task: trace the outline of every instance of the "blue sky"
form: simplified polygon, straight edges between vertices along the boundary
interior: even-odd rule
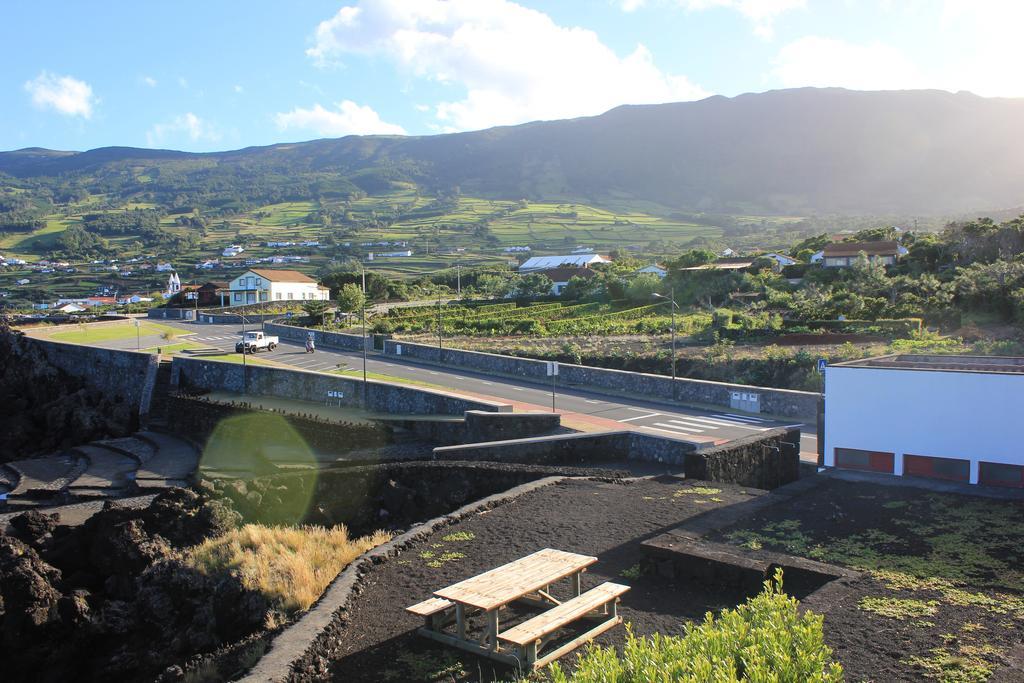
[[[1021,0],[463,0],[243,0],[152,2],[40,0],[7,4],[0,12],[0,150],[33,146],[82,150],[111,144],[205,151],[354,134],[390,133],[427,134],[601,113],[618,104],[675,101],[797,86],[838,86],[863,89],[930,88],[971,91],[986,96],[1024,96],[1024,58],[1018,48],[1024,5]]]

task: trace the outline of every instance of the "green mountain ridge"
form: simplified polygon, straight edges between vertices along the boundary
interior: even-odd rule
[[[727,97],[717,96],[694,102],[621,106],[598,116],[493,128],[480,131],[429,136],[352,136],[208,153],[112,147],[72,153],[34,148],[0,153],[0,173],[28,178],[57,177],[89,186],[100,181],[122,195],[146,189],[134,178],[176,178],[171,192],[184,192],[190,182],[289,185],[282,194],[376,192],[396,181],[413,182],[428,192],[447,192],[456,187],[466,194],[497,199],[549,199],[599,204],[613,200],[651,202],[665,207],[707,212],[795,215],[815,213],[932,215],[994,210],[1024,204],[1024,99],[1001,99],[934,91],[869,92],[806,88]]]

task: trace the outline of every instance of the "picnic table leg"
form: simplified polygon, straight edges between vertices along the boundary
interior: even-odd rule
[[[456,603],[456,611],[457,633],[458,638],[465,641],[466,635],[465,616],[463,603]]]
[[[498,650],[497,639],[499,625],[498,620],[498,610],[495,609],[487,613],[488,617],[488,627],[489,649],[493,651]]]
[[[573,587],[576,597],[580,596],[582,593],[582,585],[581,583],[582,571],[579,571],[573,574]]]

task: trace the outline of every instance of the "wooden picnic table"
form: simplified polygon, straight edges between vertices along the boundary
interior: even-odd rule
[[[550,585],[567,578],[572,581],[572,593],[575,600],[581,600],[581,574],[598,559],[594,557],[548,548],[434,592],[435,597],[407,609],[411,612],[426,617],[427,625],[418,631],[422,636],[515,666],[534,665],[537,658],[535,639],[527,635],[530,644],[517,655],[503,651],[500,645],[499,610],[514,601],[524,601],[549,607],[560,607],[564,604],[550,593]],[[481,610],[487,617],[487,630],[479,642],[466,637],[466,612]],[[572,611],[571,600],[565,603],[567,617],[578,618],[593,607],[578,613]],[[443,630],[454,615],[456,631],[454,635]],[[604,600],[603,604],[618,599],[616,595]],[[615,625],[609,619],[604,628]],[[553,621],[552,632],[559,626]]]

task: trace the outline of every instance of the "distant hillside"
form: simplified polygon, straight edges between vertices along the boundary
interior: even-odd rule
[[[268,184],[276,177],[307,178],[319,190],[359,188],[371,193],[393,180],[411,181],[430,191],[460,187],[463,193],[496,198],[563,199],[600,203],[615,200],[645,200],[680,209],[734,213],[947,214],[994,210],[1024,204],[1024,99],[992,99],[934,91],[857,92],[838,89],[796,89],[672,104],[619,107],[597,117],[534,123],[459,134],[414,137],[358,136],[206,154],[114,147],[75,153],[30,149],[0,153],[0,172],[21,176],[109,177],[130,167],[186,173],[221,174]],[[131,191],[121,180],[119,192]]]

